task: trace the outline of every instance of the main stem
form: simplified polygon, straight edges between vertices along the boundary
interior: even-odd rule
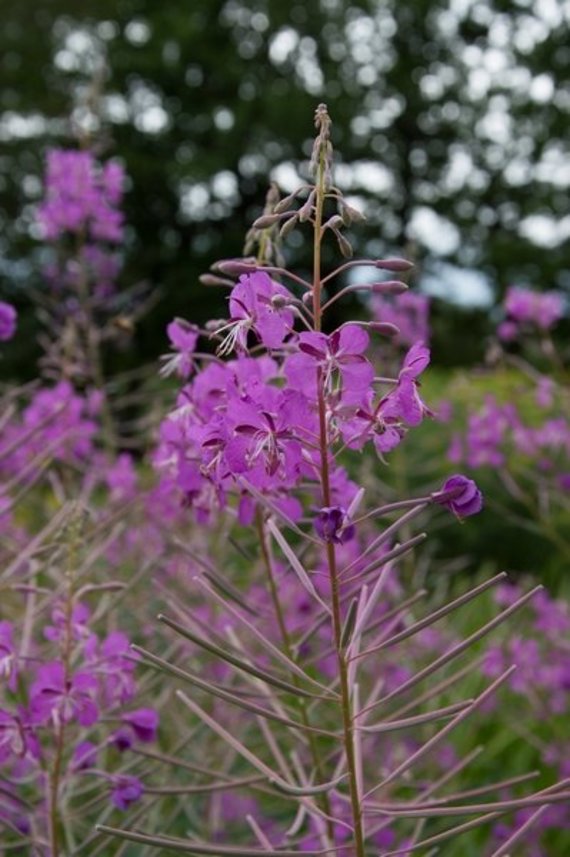
[[[77,511],[77,516],[69,525],[67,567],[65,575],[67,584],[66,592],[64,634],[61,653],[64,667],[64,688],[68,687],[71,674],[71,653],[73,638],[72,622],[73,618],[74,578],[77,559],[76,554],[80,534],[81,522],[81,512]],[[53,767],[49,777],[49,829],[50,851],[51,857],[59,857],[60,851],[60,838],[59,834],[60,820],[60,808],[59,803],[61,778],[65,745],[65,733],[66,725],[63,717],[57,726],[55,753]]]
[[[355,853],[356,857],[365,857],[364,835],[358,786],[351,705],[351,697],[348,676],[348,667],[341,643],[342,627],[338,574],[334,544],[330,541],[327,545],[327,559],[331,588],[332,614],[334,639],[339,672],[344,743],[347,765],[349,790],[353,822]],[[321,274],[321,250],[323,213],[325,194],[325,146],[321,146],[317,176],[314,225],[313,309],[315,330],[320,332],[322,315],[321,304],[322,279]],[[319,368],[317,381],[318,399],[320,463],[323,506],[327,507],[331,505],[331,499],[325,395],[322,373]]]
[[[267,546],[265,529],[261,510],[257,511],[257,526],[260,545],[268,580],[271,597],[282,639],[285,653],[290,660],[295,660],[295,655],[279,598],[271,558]],[[305,701],[300,695],[297,700],[301,720],[307,729],[307,735],[314,766],[320,778],[324,781],[324,774],[315,733],[310,730],[310,720]],[[320,797],[323,810],[327,816],[326,824],[327,832],[331,845],[334,844],[334,829],[329,796],[325,791]],[[295,673],[291,673],[291,678],[296,687],[300,686],[298,677]]]

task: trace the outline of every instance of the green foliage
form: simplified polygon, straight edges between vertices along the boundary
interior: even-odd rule
[[[222,312],[223,296],[198,290],[198,277],[217,255],[223,238],[225,254],[240,254],[243,234],[262,205],[270,169],[296,157],[303,139],[307,155],[311,128],[306,119],[319,100],[327,100],[336,120],[335,137],[353,170],[341,169],[338,180],[365,205],[369,223],[356,242],[357,251],[374,255],[401,248],[414,237],[409,228],[416,212],[428,208],[444,219],[408,247],[426,275],[439,276],[439,258],[482,270],[500,290],[517,278],[549,287],[557,283],[567,252],[554,240],[548,254],[518,229],[521,219],[531,215],[561,216],[567,205],[556,169],[566,125],[563,89],[567,49],[563,13],[513,2],[470,4],[461,12],[446,0],[416,0],[412,3],[334,0],[306,5],[275,0],[199,0],[191,4],[158,3],[145,0],[34,3],[26,0],[8,7],[0,37],[3,83],[1,98],[3,155],[0,163],[2,255],[0,290],[26,308],[25,290],[40,283],[36,263],[29,263],[31,206],[38,197],[44,147],[70,142],[69,111],[75,122],[91,128],[85,106],[104,115],[100,143],[123,157],[133,181],[126,214],[132,228],[124,284],[147,280],[164,294],[160,304],[139,328],[135,352],[118,360],[123,367],[157,355],[164,346],[164,324],[175,314],[191,315],[198,322]],[[31,359],[27,349],[15,357],[19,374],[27,374]],[[103,59],[107,66],[101,92],[91,84]],[[473,336],[461,355],[466,363],[481,346]],[[295,264],[307,265],[307,249],[300,243]],[[451,227],[453,239],[446,248],[439,238]],[[454,319],[442,319],[447,334],[455,329]]]

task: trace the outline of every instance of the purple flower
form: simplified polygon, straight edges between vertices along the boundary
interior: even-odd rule
[[[288,306],[294,298],[286,288],[272,280],[265,272],[257,271],[251,274],[245,274],[240,277],[238,283],[231,292],[229,304],[231,318],[228,324],[218,331],[230,330],[217,351],[221,354],[226,354],[234,350],[236,346],[242,350],[247,348],[247,333],[252,330],[266,348],[278,348],[293,328],[294,314]]]
[[[347,522],[346,509],[340,506],[322,507],[315,518],[314,523],[315,528],[318,534],[323,541],[341,544],[348,541],[354,537],[355,529],[354,525]]]
[[[98,719],[98,709],[92,698],[97,689],[97,679],[87,672],[78,672],[70,676],[66,676],[64,665],[60,662],[51,662],[40,667],[36,681],[32,684],[30,692],[32,712],[43,722],[51,720],[66,723],[75,719],[83,726],[93,725]]]
[[[0,341],[7,341],[13,337],[16,329],[17,319],[17,313],[15,309],[12,305],[2,301],[0,301]]]
[[[101,171],[90,151],[82,151],[51,149],[47,155],[46,196],[38,210],[38,220],[48,241],[55,241],[67,232],[78,233],[87,230],[91,238],[98,241],[121,242],[123,234],[123,216],[117,208],[121,201],[124,176],[122,168],[116,163],[108,162]]]
[[[35,732],[36,720],[30,712],[22,706],[18,706],[16,713],[0,709],[0,764],[9,759],[38,759],[40,755],[40,745]]]
[[[81,741],[76,747],[73,753],[73,766],[75,770],[83,770],[94,767],[96,765],[97,757],[97,749],[96,745],[89,741]]]
[[[406,354],[395,391],[389,394],[383,410],[386,415],[401,417],[408,426],[417,426],[422,420],[424,415],[431,413],[419,396],[417,379],[430,362],[430,350],[421,342],[416,342]]]
[[[564,314],[564,300],[562,295],[554,291],[539,293],[523,287],[511,286],[507,291],[504,306],[508,319],[499,326],[499,336],[506,340],[514,339],[518,331],[518,325],[531,325],[543,330],[547,330],[554,326]]]
[[[143,793],[143,787],[141,781],[135,777],[126,775],[122,775],[113,778],[113,788],[111,796],[112,803],[119,809],[124,811],[133,803],[139,800]]]
[[[110,738],[110,742],[121,752],[130,749],[133,745],[133,738],[131,733],[126,729],[120,729],[114,732]]]
[[[122,720],[131,727],[137,738],[142,742],[149,743],[155,740],[159,719],[159,715],[154,709],[146,708],[141,708],[122,716]]]
[[[374,368],[363,355],[369,344],[369,336],[359,325],[348,323],[340,327],[330,335],[317,332],[304,332],[299,335],[299,353],[293,355],[287,360],[285,368],[286,375],[291,387],[301,391],[306,395],[313,396],[316,389],[317,367],[321,370],[325,387],[329,386],[334,372],[340,372],[343,389],[353,391],[367,389],[374,376]]]
[[[189,377],[194,367],[194,360],[193,356],[199,335],[198,328],[182,319],[174,319],[167,327],[167,333],[174,353],[163,357],[164,364],[161,369],[160,373],[164,378],[174,372],[184,379]]]
[[[434,502],[444,506],[454,513],[460,519],[480,512],[483,505],[483,497],[475,482],[463,475],[457,474],[447,479],[440,491],[431,495]]]
[[[299,437],[299,429],[310,420],[304,397],[298,393],[267,387],[257,403],[238,400],[232,403],[228,418],[234,425],[232,439],[226,444],[225,461],[230,472],[236,474],[248,471],[258,466],[270,477],[294,481],[299,474],[302,462],[302,448]]]
[[[373,295],[370,303],[371,309],[375,319],[383,323],[387,322],[395,325],[399,330],[393,341],[399,345],[410,346],[419,341],[427,341],[429,337],[429,297],[412,292],[407,292],[392,298],[388,298],[382,295]]]
[[[120,453],[107,467],[105,473],[105,480],[111,492],[112,499],[116,501],[125,501],[134,498],[136,491],[138,478],[133,458],[129,453]]]

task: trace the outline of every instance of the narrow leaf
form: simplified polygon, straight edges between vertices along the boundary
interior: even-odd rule
[[[236,667],[280,689],[293,694],[313,698],[315,695],[305,690],[297,688],[296,686],[244,661],[236,655],[230,653],[213,644],[194,633],[177,622],[159,613],[157,619],[162,622],[182,636],[199,646]]]
[[[336,737],[334,733],[291,720],[254,703],[245,700],[231,693],[184,670],[168,662],[137,645],[133,644],[131,648],[142,656],[144,660],[152,664],[159,669],[175,676],[229,703],[258,715],[281,723],[289,727],[305,731],[309,731],[328,736]]]

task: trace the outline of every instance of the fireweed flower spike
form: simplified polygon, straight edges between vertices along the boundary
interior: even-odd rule
[[[503,581],[500,575],[417,619],[411,612],[420,595],[405,593],[397,564],[419,546],[426,535],[409,533],[411,523],[436,503],[464,518],[481,509],[481,494],[473,481],[458,474],[447,480],[440,491],[413,501],[395,499],[379,510],[373,487],[357,485],[343,466],[356,449],[364,457],[374,450],[386,456],[431,412],[420,396],[420,376],[429,364],[429,349],[415,340],[395,371],[375,366],[377,332],[398,332],[390,320],[364,330],[360,322],[348,322],[330,332],[323,295],[322,242],[331,242],[346,257],[353,251],[343,233],[345,223],[359,220],[334,185],[331,122],[325,105],[319,105],[315,115],[316,137],[311,156],[312,184],[281,201],[272,187],[264,213],[249,232],[245,260],[226,260],[217,272],[240,279],[229,296],[229,322],[211,328],[221,342],[216,363],[193,354],[193,372],[184,381],[172,411],[162,423],[155,461],[166,495],[200,522],[216,524],[212,532],[239,536],[240,573],[224,553],[220,568],[190,543],[189,552],[200,568],[197,588],[211,599],[196,609],[172,601],[174,616],[160,615],[161,623],[195,654],[214,659],[217,678],[194,672],[198,657],[175,664],[138,646],[136,651],[151,668],[193,686],[192,696],[177,692],[182,714],[224,744],[223,765],[211,788],[224,787],[236,794],[243,781],[224,760],[237,758],[271,797],[265,815],[253,792],[246,795],[247,807],[236,811],[236,833],[207,846],[207,826],[185,839],[104,827],[100,831],[147,845],[209,855],[316,854],[365,857],[387,848],[401,853],[424,843],[395,817],[431,812],[431,799],[442,816],[451,798],[440,801],[438,791],[469,762],[456,759],[446,737],[511,681],[512,667],[506,662],[476,697],[443,704],[439,695],[458,684],[465,672],[431,678],[525,605],[535,593],[520,596],[463,640],[435,627],[438,621]],[[294,228],[312,230],[313,258],[311,284],[293,275],[282,285],[281,243]],[[300,299],[311,312],[311,330],[303,329],[291,308]],[[461,804],[459,811],[477,814],[476,824],[485,823],[487,806]],[[400,259],[378,261],[377,267],[404,273],[410,266]],[[424,766],[429,753],[442,754],[428,776]],[[516,801],[505,800],[500,809],[519,808]],[[561,790],[547,800],[565,800]],[[123,729],[136,726],[123,718]],[[432,701],[428,712],[418,704]],[[129,802],[122,790],[117,800]],[[373,454],[372,467],[381,466]]]

